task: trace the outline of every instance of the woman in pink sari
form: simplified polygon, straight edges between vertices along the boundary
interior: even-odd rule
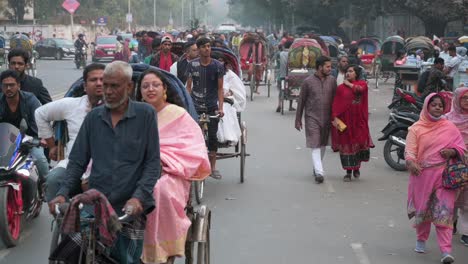
[[[158,72],[150,69],[141,74],[137,92],[137,99],[141,99],[154,107],[157,112],[162,171],[162,175],[155,186],[153,192],[156,203],[156,209],[147,216],[147,220],[142,258],[142,263],[173,263],[176,256],[184,256],[186,236],[191,223],[184,210],[189,199],[191,180],[203,180],[211,173],[211,169],[203,136],[199,126],[185,110],[182,103],[175,90],[170,88],[164,76]]]
[[[452,102],[452,107],[451,112],[447,114],[447,119],[451,121],[455,124],[460,131],[464,140],[465,145],[466,145],[468,149],[468,87],[461,87],[455,90]],[[466,187],[460,194],[456,204],[457,208],[459,208],[459,217],[458,221],[459,231],[461,235],[461,241],[464,245],[468,246],[468,188]]]
[[[405,151],[407,166],[411,174],[409,179],[407,208],[409,218],[415,218],[414,225],[417,233],[416,252],[425,253],[425,243],[429,236],[432,222],[436,228],[438,244],[442,253],[441,263],[453,263],[455,258],[451,255],[452,247],[452,235],[454,212],[454,207],[457,191],[443,188],[442,183],[442,174],[448,158],[454,158],[458,154],[463,156],[466,150],[461,134],[455,125],[442,116],[445,107],[443,98],[437,94],[433,93],[426,97],[419,121],[412,125],[409,129]]]
[[[361,162],[369,161],[370,153],[370,148],[374,147],[369,131],[368,120],[368,87],[366,81],[360,80],[361,70],[359,66],[352,65],[347,67],[346,74],[346,78],[343,84],[338,86],[332,105],[332,123],[334,127],[331,131],[332,147],[333,151],[340,153],[340,158],[343,169],[347,171],[343,179],[345,181],[351,181],[351,172],[355,178],[360,178],[360,170]],[[339,132],[338,125],[338,118],[347,126],[345,130]]]

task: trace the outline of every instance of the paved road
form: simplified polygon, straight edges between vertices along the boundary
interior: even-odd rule
[[[239,159],[221,160],[219,165],[224,177],[219,182],[209,178],[206,188],[206,197],[213,212],[212,241],[212,263],[230,264],[247,263],[273,263],[383,264],[410,263],[415,264],[440,263],[438,247],[433,233],[428,243],[428,254],[418,255],[412,251],[415,240],[414,231],[406,216],[407,173],[396,172],[387,166],[382,155],[383,143],[375,141],[376,147],[371,153],[372,160],[363,166],[361,180],[349,183],[342,182],[343,172],[340,165],[339,156],[329,151],[325,157],[326,181],[324,185],[315,185],[311,171],[310,151],[304,148],[305,142],[303,133],[299,133],[293,129],[294,114],[289,112],[282,116],[274,112],[277,98],[260,95],[247,108],[243,116],[249,128],[248,152],[252,155],[247,161],[246,183],[239,185]],[[0,250],[0,263],[46,263],[50,233],[50,218],[44,210],[39,218],[29,223],[23,234],[24,239],[17,248]],[[58,93],[69,86],[80,73],[74,69],[71,61],[41,61],[47,67],[41,67],[40,75],[46,85]],[[370,90],[371,134],[374,140],[378,138],[388,116],[386,108],[391,96],[391,91],[388,85],[377,91]],[[458,263],[468,263],[468,248],[460,245],[458,235],[454,239],[454,254]]]

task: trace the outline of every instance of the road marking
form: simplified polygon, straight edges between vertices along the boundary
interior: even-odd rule
[[[365,252],[363,247],[362,244],[358,243],[352,243],[351,246],[360,264],[370,264],[370,261],[366,253]]]
[[[330,193],[335,193],[335,190],[331,182],[327,181],[325,181],[325,184],[327,188],[327,191]]]

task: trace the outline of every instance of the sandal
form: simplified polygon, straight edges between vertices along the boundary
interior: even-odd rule
[[[358,170],[354,170],[353,173],[354,178],[359,179],[360,177],[360,171]]]
[[[215,179],[219,180],[223,177],[222,176],[218,170],[213,170],[211,174],[210,173],[210,177],[214,178]]]
[[[351,174],[348,174],[348,173],[343,177],[343,181],[346,182],[351,182],[352,178],[351,180]]]

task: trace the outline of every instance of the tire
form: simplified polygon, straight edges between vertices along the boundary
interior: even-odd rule
[[[270,92],[271,88],[271,82],[268,78],[267,83],[267,90],[268,92],[267,95],[269,99],[270,97],[271,90]]]
[[[406,166],[404,158],[402,159],[401,158],[402,155],[404,155],[404,148],[398,147],[399,146],[393,144],[389,138],[385,143],[383,152],[385,161],[389,166],[395,170],[400,171],[407,171]],[[393,136],[400,137],[406,139],[407,132],[403,131],[399,131]],[[396,158],[392,156],[392,152],[396,152]],[[404,163],[400,163],[401,159]]]
[[[15,201],[15,192],[12,187],[7,186],[0,188],[0,234],[1,238],[4,243],[8,248],[16,246],[19,240],[20,236],[21,227],[22,219],[22,215],[18,211],[20,210],[14,201]],[[8,211],[10,211],[12,215],[9,219],[8,215],[9,215]]]
[[[255,75],[255,71],[254,69],[251,77],[250,80],[250,98],[252,102],[254,99],[254,92],[256,85]]]
[[[198,242],[197,245],[197,264],[210,264],[210,223],[208,223],[208,227],[206,231],[206,242]],[[210,217],[207,218],[210,219]]]
[[[202,181],[195,181],[194,184],[194,189],[195,199],[198,205],[203,203],[204,193],[204,188],[205,182],[204,180]]]
[[[49,256],[52,255],[52,254],[57,247],[61,240],[60,231],[60,223],[57,219],[56,221],[54,221],[52,232],[52,236],[49,253]],[[48,263],[54,263],[54,261],[50,262]]]
[[[242,126],[242,132],[240,142],[239,141],[240,147],[240,183],[244,183],[245,177],[245,172],[246,152],[246,137],[247,131],[244,124]]]
[[[58,60],[62,60],[63,56],[63,54],[59,51],[57,51],[55,55],[55,59]]]

